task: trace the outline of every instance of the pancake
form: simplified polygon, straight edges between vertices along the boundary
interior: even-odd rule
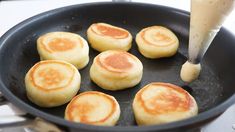
[[[93,24],[88,28],[87,33],[88,40],[91,46],[91,47],[100,52],[108,50],[121,50],[128,51],[131,47],[132,39],[132,35],[126,30],[122,28],[114,26],[109,24],[103,23],[96,23],[94,24]]]
[[[26,91],[28,99],[39,106],[44,107],[52,107],[62,105],[70,101],[77,93],[80,87],[80,83],[81,79],[80,74],[76,68],[71,64],[64,61],[56,60],[48,60],[44,61],[41,61],[35,64],[27,73],[25,77],[25,81]]]
[[[181,88],[175,85],[167,83],[154,82],[147,85],[145,87],[138,91],[134,99],[133,104],[133,109],[136,121],[138,125],[150,125],[168,123],[188,118],[197,115],[198,111],[198,107],[196,102],[195,100],[188,92]]]
[[[172,56],[176,53],[179,46],[179,41],[175,34],[173,32],[166,28],[161,26],[153,26],[142,29],[136,36],[136,42],[139,50],[142,55],[148,58],[152,58],[153,59],[157,58],[168,57]]]
[[[131,54],[125,51],[117,50],[110,50],[103,52],[96,56],[90,69],[90,79],[100,87],[107,90],[119,90],[132,87],[138,84],[141,80],[143,72],[143,66],[141,62],[138,58]]]
[[[119,105],[115,98],[114,97],[100,92],[94,91],[90,91],[88,92],[84,92],[80,94],[73,98],[71,102],[67,105],[65,112],[65,119],[70,120],[68,121],[78,122],[86,124],[98,125],[105,126],[114,126],[118,120],[120,115],[120,110]]]
[[[63,60],[68,62],[74,65],[76,68],[81,69],[85,67],[88,64],[89,60],[89,48],[87,43],[85,39],[83,39],[80,35],[72,33],[66,32],[50,32],[39,37],[37,41],[37,49],[41,60]]]

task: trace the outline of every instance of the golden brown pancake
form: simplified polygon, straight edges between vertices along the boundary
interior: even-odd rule
[[[178,38],[177,38],[173,32],[166,28],[161,26],[152,26],[142,29],[136,36],[136,40],[139,50],[141,53],[143,55],[148,58],[154,58],[169,57],[175,54],[177,51],[179,44]]]
[[[119,90],[132,87],[139,83],[142,77],[143,70],[143,66],[139,59],[133,55],[125,51],[117,50],[110,50],[103,52],[96,56],[91,67],[90,72],[90,76],[93,81],[99,86],[104,89],[111,90]]]
[[[133,109],[135,114],[136,120],[139,125],[145,125],[160,124],[180,120],[191,117],[197,114],[198,110],[197,105],[194,99],[188,92],[181,88],[175,85],[167,83],[161,83],[157,82],[159,83],[151,83],[146,86],[139,91],[136,95],[133,104]]]
[[[29,73],[31,83],[36,87],[34,88],[36,88],[47,91],[51,91],[64,88],[70,84],[73,78],[75,73],[75,69],[71,68],[71,66],[66,63],[65,63],[58,61],[42,61],[38,63],[33,67],[32,68],[30,74]],[[63,68],[67,70],[65,71],[68,73],[63,73],[61,69]],[[72,76],[68,77],[65,77],[64,74],[69,74]]]
[[[75,96],[80,87],[80,75],[76,68],[72,65],[68,63],[63,61],[53,60],[49,60],[45,61],[42,61],[37,63],[30,69],[26,75],[25,80],[27,96],[31,101],[40,106],[47,107],[51,107],[61,105],[68,102],[73,96]],[[65,94],[62,97],[61,94]]]
[[[107,56],[106,57],[101,59],[101,57],[99,56],[97,56],[97,60],[96,58],[98,64],[103,68],[111,72],[117,72],[119,73],[126,72],[133,67],[133,65],[129,59],[132,58],[134,60],[138,60],[138,58],[136,58],[136,57],[132,55],[127,52],[118,51],[116,52],[112,52],[114,53]]]
[[[41,60],[63,60],[68,62],[72,64],[79,69],[80,69],[86,66],[89,60],[89,55],[88,57],[89,52],[89,48],[87,43],[85,39],[84,39],[80,36],[76,34],[67,32],[53,32],[45,34],[38,38],[37,42],[37,46],[38,50]]]
[[[46,44],[44,42],[45,40],[46,42],[45,37],[46,36],[42,37],[43,38],[39,40],[40,42],[41,44],[42,42],[42,47],[46,50],[51,53],[56,52],[63,52],[71,50],[78,46],[78,47],[82,48],[83,46],[82,40],[79,38],[76,40],[71,40],[67,38],[62,38],[56,37],[54,38]]]
[[[132,37],[130,33],[126,30],[122,28],[117,27],[109,24],[103,23],[95,23],[90,26],[87,32],[88,40],[92,47],[100,52],[108,50],[115,50],[113,49],[120,50],[124,50],[126,51],[130,49],[131,47]]]
[[[93,24],[91,27],[91,30],[92,32],[98,34],[96,35],[108,36],[116,39],[120,39],[127,38],[129,35],[128,31],[120,28],[104,24],[99,23],[95,23],[97,24]]]
[[[100,92],[92,91],[88,91],[90,92],[85,92],[80,94],[72,99],[70,103],[67,105],[65,113],[65,118],[70,121],[78,122],[87,124],[100,125],[112,126],[115,125],[120,115],[120,109],[118,104],[115,98],[109,95]]]

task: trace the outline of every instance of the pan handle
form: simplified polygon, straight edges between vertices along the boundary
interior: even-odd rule
[[[5,114],[1,114],[0,117],[0,131],[16,131],[35,132],[40,132],[41,130],[49,132],[50,131],[57,132],[61,132],[65,131],[61,129],[57,126],[47,121],[37,117],[36,118],[29,115],[19,109],[15,107],[5,99],[2,93],[0,91],[0,108],[4,110],[8,110],[7,115]]]
[[[64,132],[64,130],[63,130],[57,126],[40,118],[30,119],[28,119],[23,117],[15,116],[10,117],[12,118],[14,119],[21,118],[24,120],[16,122],[9,124],[0,124],[1,127],[1,131],[16,131],[33,132]],[[9,117],[5,117],[5,118],[9,118]]]

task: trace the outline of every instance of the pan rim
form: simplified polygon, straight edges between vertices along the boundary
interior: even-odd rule
[[[136,131],[138,132],[143,131],[149,131],[166,130],[188,126],[194,125],[202,122],[217,116],[226,110],[229,106],[233,104],[235,100],[235,94],[234,94],[226,100],[220,104],[204,112],[198,114],[197,116],[187,119],[166,124],[159,125],[145,126],[117,126],[113,127],[97,126],[71,122],[59,117],[41,111],[31,106],[24,102],[13,94],[4,84],[2,80],[2,74],[0,77],[0,87],[1,91],[8,100],[15,105],[31,114],[42,118],[60,125],[84,130],[99,131],[129,131],[127,132]],[[49,16],[55,14],[57,14],[64,11],[73,9],[74,8],[78,8],[82,6],[91,6],[99,4],[99,5],[103,5],[122,4],[127,5],[146,6],[146,7],[150,6],[154,6],[154,8],[164,8],[171,11],[178,12],[182,13],[189,16],[189,12],[174,8],[164,6],[160,5],[142,3],[132,2],[131,3],[125,2],[119,2],[115,3],[111,2],[97,2],[95,3],[89,3],[73,5],[59,8],[48,11],[35,16],[29,18],[18,24],[6,32],[0,39],[0,55],[5,42],[18,30],[25,27],[26,26],[30,23]]]

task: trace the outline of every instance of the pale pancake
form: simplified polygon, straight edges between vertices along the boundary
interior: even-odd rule
[[[152,26],[142,29],[136,36],[136,40],[139,50],[141,53],[143,55],[148,58],[156,58],[169,57],[174,55],[177,51],[179,45],[179,41],[175,34],[173,32],[166,28],[161,26]]]

